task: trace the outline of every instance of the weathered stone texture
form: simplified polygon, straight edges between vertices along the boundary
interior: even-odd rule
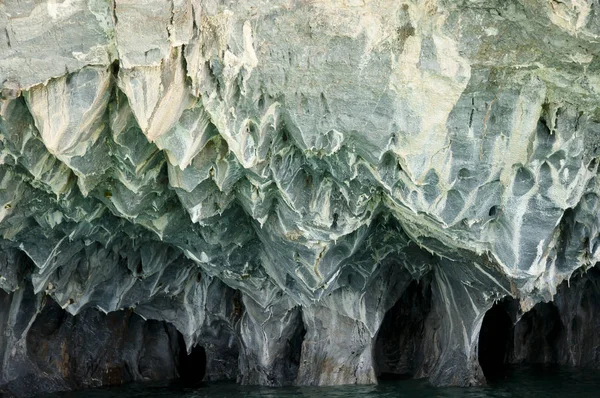
[[[278,384],[375,383],[377,372],[372,356],[381,322],[412,281],[430,279],[431,296],[424,364],[410,371],[437,384],[476,384],[484,380],[477,358],[477,343],[483,316],[496,300],[509,295],[519,300],[523,312],[554,297],[558,285],[577,270],[600,261],[598,149],[600,145],[600,5],[597,0],[413,0],[223,1],[211,0],[109,0],[7,1],[0,5],[0,287],[13,296],[32,289],[37,301],[49,296],[76,319],[92,306],[108,312],[130,309],[146,318],[169,322],[181,333],[189,351],[197,343],[206,349],[208,379],[237,378],[243,383]]]

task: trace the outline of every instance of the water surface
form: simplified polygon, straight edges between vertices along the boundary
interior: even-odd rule
[[[337,398],[369,398],[400,397],[404,398],[431,397],[449,398],[454,397],[480,398],[507,397],[547,398],[552,397],[600,397],[600,370],[584,370],[544,366],[517,366],[509,369],[503,379],[484,387],[456,388],[436,388],[429,385],[426,380],[403,380],[382,382],[375,386],[306,387],[269,388],[240,386],[230,382],[206,383],[194,388],[180,386],[176,384],[164,385],[152,385],[132,384],[120,387],[47,395],[48,398],[116,398],[135,397],[162,398],[167,397],[182,398],[222,397],[241,398],[274,398],[285,397],[322,398],[326,397]]]

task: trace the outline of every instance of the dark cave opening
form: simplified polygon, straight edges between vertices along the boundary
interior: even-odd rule
[[[46,297],[40,306],[33,299],[33,291],[26,291],[19,305],[20,311],[13,328],[14,334],[25,338],[24,351],[14,358],[14,366],[23,366],[27,371],[27,377],[10,381],[10,391],[22,391],[34,382],[43,392],[118,385],[134,381],[166,381],[176,379],[178,375],[177,362],[180,353],[184,346],[180,346],[179,333],[172,324],[156,320],[146,320],[131,311],[123,310],[105,313],[95,308],[87,308],[72,316],[50,297]]]
[[[513,322],[511,315],[512,311],[516,311],[519,302],[510,298],[506,298],[495,304],[485,314],[480,331],[478,349],[478,356],[479,362],[485,377],[488,381],[492,381],[500,379],[506,374],[508,359],[512,348]]]
[[[514,347],[512,355],[509,359],[511,363],[546,364],[557,364],[561,362],[561,347],[564,346],[563,342],[564,328],[561,319],[558,307],[552,302],[547,303],[538,303],[531,310],[524,314],[514,328]]]
[[[302,346],[307,332],[303,322],[302,323],[302,318],[300,315],[300,324],[293,335],[288,342],[288,351],[290,354],[290,361],[292,365],[295,369],[295,375],[297,375],[297,368],[299,367],[301,358],[302,350]]]
[[[431,278],[427,276],[419,281],[412,281],[393,307],[386,312],[374,344],[374,366],[378,381],[406,379],[412,377],[426,359],[424,353],[423,340],[427,317],[430,313],[432,296],[431,287]]]
[[[485,314],[479,336],[478,357],[479,363],[488,382],[494,382],[507,377],[511,365],[524,364],[530,365],[535,364],[548,365],[561,363],[561,353],[565,345],[564,336],[564,329],[558,308],[553,302],[547,303],[539,303],[517,320],[519,309],[519,301],[511,298],[506,298],[496,304]]]
[[[183,337],[180,335],[179,339],[180,341],[179,345],[180,349],[177,368],[179,375],[179,381],[186,385],[190,385],[193,386],[202,383],[206,372],[207,357],[204,347],[197,345],[193,346],[189,354],[185,348],[185,344],[183,341]]]
[[[301,311],[299,311],[296,326],[288,336],[285,342],[285,346],[283,350],[283,360],[279,361],[278,362],[274,369],[274,374],[280,375],[281,380],[272,379],[271,382],[273,386],[293,385],[298,375],[301,359],[303,343],[307,332],[302,319]]]

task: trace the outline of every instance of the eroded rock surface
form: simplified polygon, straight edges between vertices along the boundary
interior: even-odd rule
[[[391,366],[381,372],[401,370],[441,385],[475,385],[485,380],[476,353],[483,316],[496,300],[509,296],[519,300],[522,312],[554,297],[558,285],[578,270],[600,260],[598,151],[600,147],[600,5],[597,0],[430,0],[426,1],[346,0],[301,2],[248,0],[228,3],[215,0],[114,0],[6,1],[0,3],[0,286],[12,297],[31,290],[36,303],[50,298],[76,319],[94,307],[108,313],[130,309],[145,318],[170,323],[180,332],[190,354],[195,346],[205,349],[208,379],[236,378],[242,383],[310,385],[375,382],[379,371],[372,357],[385,314],[405,293],[413,280],[430,287],[425,322],[424,346],[410,352],[423,363]],[[2,384],[27,375],[4,356]],[[18,335],[14,321],[4,323],[4,335]],[[5,354],[18,342],[2,338]],[[31,344],[24,339],[17,350],[24,356]],[[38,305],[27,322],[36,323]]]
[[[142,318],[128,310],[113,312],[106,315],[93,308],[87,308],[74,317],[65,311],[49,298],[45,302],[36,297],[30,289],[10,294],[1,292],[3,304],[11,310],[3,315],[2,324],[3,330],[11,332],[3,335],[5,349],[2,367],[2,389],[10,395],[26,396],[71,389],[90,388],[133,381],[162,381],[179,377],[180,355],[185,355],[185,346],[179,334],[173,326],[165,322],[153,321],[144,322]]]
[[[502,370],[503,364],[541,364],[560,365],[595,370],[600,369],[600,343],[597,332],[599,325],[597,313],[600,309],[600,269],[597,265],[586,273],[578,273],[567,283],[561,284],[553,301],[539,303],[526,313],[519,311],[518,302],[513,299],[500,301],[486,316],[485,325],[482,329],[480,343],[486,350],[478,352],[484,369],[488,369],[494,377],[494,371]],[[494,341],[494,344],[487,344],[481,340]]]

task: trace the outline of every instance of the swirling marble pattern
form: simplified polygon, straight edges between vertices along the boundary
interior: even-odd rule
[[[72,315],[92,306],[107,312],[130,308],[145,318],[172,322],[190,347],[211,341],[214,356],[234,348],[240,351],[239,381],[271,385],[365,383],[377,381],[372,362],[372,344],[384,316],[412,281],[432,276],[432,310],[437,315],[436,344],[426,348],[432,362],[418,373],[441,385],[474,385],[484,380],[475,353],[484,312],[503,296],[519,298],[523,311],[552,298],[558,285],[575,271],[600,260],[598,150],[600,146],[600,5],[597,0],[468,0],[452,1],[318,0],[314,1],[120,0],[11,1],[0,3],[0,248],[0,288],[17,293],[30,285],[37,296],[49,295]],[[299,360],[290,345],[306,329]]]

